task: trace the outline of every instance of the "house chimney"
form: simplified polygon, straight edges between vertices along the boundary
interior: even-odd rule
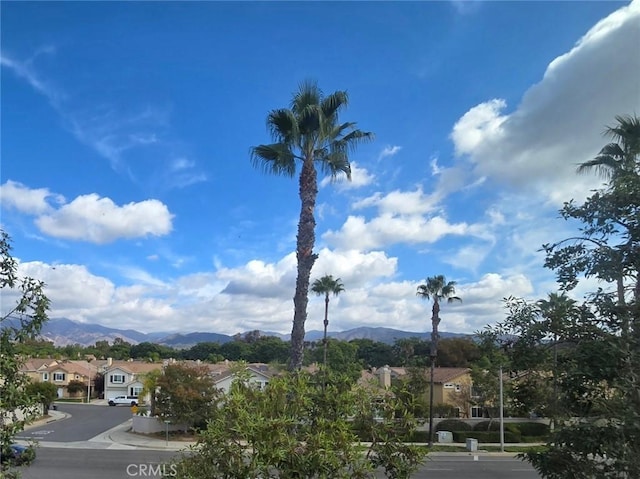
[[[384,367],[380,369],[379,373],[380,385],[386,389],[388,389],[391,385],[391,372],[388,366],[385,365]]]
[[[107,359],[107,367],[108,367],[112,366],[113,362],[113,358],[109,357]]]

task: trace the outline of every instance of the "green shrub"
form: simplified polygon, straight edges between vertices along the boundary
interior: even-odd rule
[[[445,404],[435,404],[434,407],[434,417],[443,418],[454,418],[459,416],[458,408],[451,405]],[[427,411],[428,413],[428,408]]]
[[[548,436],[550,433],[549,425],[544,423],[534,422],[524,422],[522,423],[518,423],[518,428],[523,436]]]
[[[470,431],[473,429],[472,426],[461,420],[455,419],[446,419],[436,424],[435,431]]]
[[[522,436],[521,441],[519,442],[528,443],[546,443],[549,437],[550,436]]]
[[[500,420],[494,420],[492,421],[482,421],[474,425],[473,430],[482,432],[491,431],[500,431]],[[504,430],[517,434],[521,434],[518,423],[504,422]]]
[[[429,435],[428,431],[421,430],[417,430],[412,432],[408,439],[409,442],[425,443],[429,442]]]
[[[453,437],[455,442],[466,442],[467,437],[477,439],[479,443],[500,443],[500,435],[498,431],[453,431]],[[504,441],[507,443],[514,443],[521,442],[521,435],[513,432],[505,431],[504,436]]]
[[[499,421],[494,420],[492,421],[483,421],[479,422],[473,426],[473,431],[499,431]]]
[[[373,471],[382,470],[389,478],[407,478],[418,468],[427,452],[423,447],[404,443],[403,439],[411,436],[417,423],[402,403],[391,397],[381,401],[363,389],[354,389],[349,375],[320,374],[316,376],[307,373],[285,374],[272,378],[267,387],[260,390],[250,385],[240,372],[204,430],[199,434],[198,443],[190,452],[174,459],[173,465],[176,477],[243,479],[251,477],[326,477],[334,479],[370,478],[375,476]],[[363,446],[357,443],[356,433],[371,444]],[[371,406],[377,404],[375,417]]]

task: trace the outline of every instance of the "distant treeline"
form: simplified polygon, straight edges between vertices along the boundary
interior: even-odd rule
[[[112,344],[107,341],[97,341],[92,347],[76,344],[57,347],[47,341],[30,341],[20,346],[20,354],[31,357],[55,357],[73,359],[81,359],[94,357],[100,359],[111,358],[119,360],[135,359],[139,360],[158,361],[168,358],[217,362],[225,360],[267,363],[286,363],[289,357],[290,342],[276,337],[259,335],[250,333],[226,343],[206,342],[199,343],[187,349],[177,349],[169,346],[148,342],[133,345],[117,337]],[[329,339],[329,362],[356,361],[358,366],[365,368],[388,366],[428,366],[430,341],[417,338],[398,339],[391,345],[369,339],[355,339],[347,342]],[[448,338],[439,340],[437,366],[442,367],[468,367],[481,356],[479,348],[473,340],[466,338]],[[322,341],[305,342],[305,363],[322,362]]]

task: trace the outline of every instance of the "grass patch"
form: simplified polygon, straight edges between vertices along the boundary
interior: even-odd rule
[[[514,453],[541,452],[547,451],[547,445],[532,445],[530,446],[505,446],[504,449],[505,452]],[[488,452],[500,452],[500,446],[482,446],[478,448]]]

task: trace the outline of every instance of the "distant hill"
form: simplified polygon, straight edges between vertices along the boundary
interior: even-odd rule
[[[64,346],[70,344],[80,344],[84,346],[92,346],[98,341],[107,341],[111,344],[117,337],[134,345],[143,342],[150,342],[164,345],[179,349],[189,348],[200,342],[216,342],[220,344],[234,340],[233,336],[210,332],[171,333],[163,332],[158,332],[146,334],[132,329],[123,330],[90,323],[82,323],[63,318],[53,318],[44,324],[41,338],[52,342],[57,346]],[[397,340],[414,337],[422,339],[429,339],[431,332],[413,332],[381,327],[360,327],[340,332],[332,331],[328,332],[328,336],[340,340],[349,341],[355,339],[370,339],[374,341],[392,344]],[[311,330],[306,333],[305,337],[306,341],[317,341],[322,339],[323,331]],[[262,336],[274,336],[287,341],[291,335],[261,331]],[[468,334],[440,332],[441,338],[472,336]]]
[[[196,344],[204,342],[214,342],[222,344],[233,340],[233,337],[227,335],[215,333],[201,332],[192,332],[194,333],[183,334],[179,333],[170,335],[162,338],[154,342],[179,349],[184,349],[189,348]]]

